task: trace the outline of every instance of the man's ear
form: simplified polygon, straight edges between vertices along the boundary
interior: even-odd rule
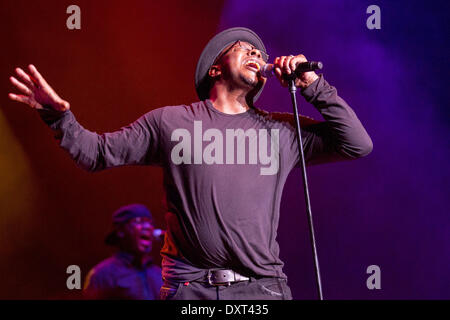
[[[209,70],[208,73],[211,78],[214,79],[221,75],[221,69],[219,65],[212,65]]]

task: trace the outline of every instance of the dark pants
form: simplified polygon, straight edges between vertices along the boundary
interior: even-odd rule
[[[214,286],[202,281],[197,281],[182,283],[164,281],[164,283],[160,290],[160,296],[161,300],[292,300],[291,290],[287,285],[286,280],[277,278],[267,278],[258,279],[252,278],[248,281],[244,281],[232,283],[228,286]]]

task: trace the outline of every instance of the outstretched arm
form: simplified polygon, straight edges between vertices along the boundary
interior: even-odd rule
[[[44,121],[57,133],[56,137],[60,142],[61,147],[67,151],[81,168],[91,171],[96,171],[116,166],[139,164],[159,164],[158,140],[159,136],[158,128],[159,124],[157,118],[159,110],[153,110],[129,125],[111,133],[97,134],[82,127],[76,120],[70,109],[70,104],[59,97],[33,65],[29,65],[29,74],[19,68],[15,70],[20,81],[14,77],[10,77],[11,82],[22,94],[9,94],[10,99],[24,103],[37,110]]]

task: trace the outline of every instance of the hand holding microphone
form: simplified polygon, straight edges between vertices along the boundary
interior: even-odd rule
[[[304,55],[301,54],[296,56],[286,56],[278,57],[274,60],[274,64],[266,64],[261,70],[261,75],[266,78],[276,75],[283,87],[288,87],[288,81],[295,78],[295,85],[300,88],[304,89],[317,79],[318,77],[314,70],[318,69],[322,69],[323,66],[321,62],[308,61]]]

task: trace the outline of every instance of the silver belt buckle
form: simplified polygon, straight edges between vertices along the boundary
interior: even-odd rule
[[[230,272],[230,270],[217,270],[211,271],[213,270],[208,270],[207,279],[208,279],[208,283],[213,286],[219,286],[224,285],[229,286],[231,285],[231,281],[217,282],[213,282],[218,279],[216,277],[216,275],[213,280],[213,273]],[[229,280],[228,278],[227,280]]]

